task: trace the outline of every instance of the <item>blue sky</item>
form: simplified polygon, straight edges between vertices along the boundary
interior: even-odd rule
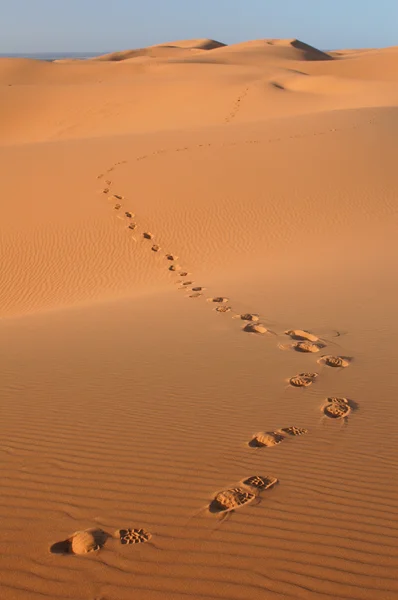
[[[251,39],[271,37],[295,37],[323,49],[354,47],[373,47],[398,45],[398,0],[0,0],[0,53],[11,52],[34,52],[103,51],[138,47],[173,40],[200,37],[207,37],[230,43]]]

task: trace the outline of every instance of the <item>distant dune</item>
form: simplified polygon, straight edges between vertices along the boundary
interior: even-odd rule
[[[156,46],[169,46],[187,49],[195,49],[210,50],[226,46],[224,43],[214,40],[206,38],[202,38],[200,39],[180,40],[158,45]]]
[[[91,58],[90,61],[106,61],[119,62],[124,60],[146,56],[153,58],[169,58],[180,57],[193,52],[209,50],[226,46],[223,43],[208,39],[194,39],[192,40],[186,40],[178,41],[146,47],[145,48],[128,50],[110,53]]]
[[[254,52],[263,51],[265,57],[289,60],[312,61],[320,61],[333,60],[332,56],[296,39],[260,39],[231,45],[224,47],[216,53],[241,52]]]
[[[138,57],[147,56],[153,58],[182,58],[185,52],[188,57],[196,52],[206,51],[207,57],[225,53],[250,52],[263,50],[269,58],[273,57],[288,60],[320,61],[333,60],[332,56],[296,39],[268,39],[256,40],[229,45],[217,41],[205,39],[177,41],[143,48],[110,53],[88,59],[92,61],[109,61],[118,62]]]

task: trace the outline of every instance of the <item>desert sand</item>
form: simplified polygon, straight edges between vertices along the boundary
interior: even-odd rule
[[[2,600],[171,600],[322,599],[395,600],[398,596],[397,308],[398,94],[398,47],[325,53],[296,40],[258,40],[229,46],[212,40],[190,40],[119,52],[92,60],[47,62],[0,58],[0,165],[2,182],[0,232],[1,546],[0,575]]]

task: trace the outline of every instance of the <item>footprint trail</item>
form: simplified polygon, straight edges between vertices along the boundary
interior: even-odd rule
[[[245,322],[240,331],[262,336],[268,334],[289,336],[293,342],[289,344],[277,344],[283,350],[290,349],[300,353],[311,355],[319,352],[327,346],[327,341],[305,329],[286,329],[280,334],[270,330],[262,323],[259,313],[234,313],[228,297],[222,296],[213,296],[206,299],[215,312],[224,314],[232,313],[232,319]],[[260,492],[270,489],[278,483],[278,479],[272,476],[255,475],[242,480],[237,486],[218,492],[209,503],[205,510],[218,515],[224,518],[238,509],[259,500]],[[121,544],[143,543],[151,539],[151,534],[142,529],[121,529],[112,536],[100,530],[88,530],[77,532],[67,540],[54,544],[53,548],[64,548],[63,553],[81,554],[98,551],[108,539],[117,537]],[[184,279],[192,276],[184,267],[178,256],[170,250],[164,254],[164,268],[182,278],[176,281],[179,290],[185,290],[189,299],[204,298],[205,287],[191,279]],[[292,438],[307,434],[309,429],[293,426],[289,426],[272,431],[256,433],[248,443],[250,448],[272,448]],[[323,418],[346,422],[349,415],[358,408],[358,404],[346,398],[328,397],[321,407]],[[117,212],[117,218],[126,221],[126,231],[135,231],[140,229],[138,220],[133,222],[135,215],[129,206],[123,207],[126,200],[120,193],[108,196],[113,185],[111,180],[106,179],[102,190]],[[297,374],[288,379],[289,388],[307,388],[315,382],[320,374],[309,371]],[[322,365],[334,368],[349,367],[352,357],[343,356],[323,355],[317,362]],[[152,242],[147,246],[149,251],[158,254],[162,252],[162,247],[157,241],[155,235],[147,230],[141,232],[142,239]],[[230,115],[226,118],[225,124],[233,120],[250,88],[246,88],[242,95],[237,99]],[[128,161],[120,161],[111,166],[106,172],[98,175],[97,179],[102,179],[120,165],[126,164]],[[159,150],[150,154],[136,157],[136,162],[168,152],[164,150]],[[176,152],[208,147],[212,144],[200,144],[190,147],[175,148]],[[245,144],[260,143],[258,140],[244,141]],[[223,144],[220,146],[234,146],[236,142]],[[267,141],[270,143],[280,141],[276,139]],[[322,135],[330,131],[316,134]],[[336,331],[336,337],[341,334]]]

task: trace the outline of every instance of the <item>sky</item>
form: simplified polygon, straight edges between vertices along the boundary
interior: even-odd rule
[[[376,47],[398,45],[398,0],[0,0],[0,53],[69,52],[98,52],[140,47],[180,39],[209,38],[228,43],[264,38],[296,38],[322,49],[362,47]]]

